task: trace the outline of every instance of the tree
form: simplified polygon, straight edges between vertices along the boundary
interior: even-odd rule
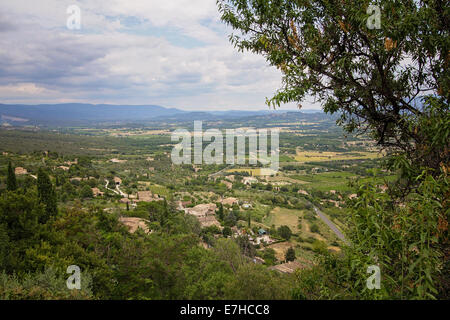
[[[220,221],[223,221],[224,217],[224,213],[223,204],[221,203],[219,203],[218,208],[218,217]]]
[[[62,187],[63,192],[67,193],[68,195],[73,196],[75,192],[75,187],[74,189],[73,184],[67,181],[67,182],[64,183]]]
[[[296,259],[295,251],[291,246],[286,252],[285,256],[285,260],[288,262],[293,261]]]
[[[287,241],[291,238],[292,234],[292,232],[290,228],[288,226],[284,225],[282,226],[280,226],[277,231],[280,237],[281,237]]]
[[[43,223],[47,222],[50,217],[56,216],[57,212],[57,202],[56,193],[48,175],[41,167],[38,171],[37,179],[37,183],[38,197],[40,203],[44,204],[45,208],[45,214],[40,218],[40,222]]]
[[[10,244],[7,227],[5,224],[0,224],[0,270],[4,270],[6,267],[7,260],[8,254],[10,251]]]
[[[262,257],[265,260],[265,264],[270,266],[273,265],[277,262],[276,253],[274,249],[272,248],[265,248],[263,252]]]
[[[90,186],[86,184],[82,187],[82,188],[80,192],[80,197],[83,198],[93,198],[93,192]]]
[[[353,244],[348,253],[348,260],[356,262],[352,266],[351,272],[355,274],[361,273],[360,277],[363,278],[363,269],[375,264],[381,266],[381,271],[384,276],[383,287],[385,297],[403,299],[430,299],[434,298],[449,299],[449,271],[448,248],[448,208],[442,206],[448,199],[449,190],[448,177],[444,175],[437,178],[425,174],[426,178],[420,184],[417,192],[411,193],[403,206],[392,206],[393,198],[391,194],[377,192],[374,182],[360,187],[359,196],[364,199],[363,203],[357,201],[351,208],[349,219],[349,239]]]
[[[232,231],[230,227],[228,226],[227,226],[223,228],[222,232],[223,236],[227,238],[228,237],[232,235]]]
[[[236,225],[237,221],[236,215],[232,211],[225,217],[225,221],[224,221],[226,226],[232,227]]]
[[[449,161],[448,141],[442,143],[424,127],[419,125],[422,119],[430,119],[436,114],[444,116],[448,113],[448,102],[450,95],[450,77],[448,66],[450,60],[449,11],[443,0],[419,1],[376,1],[377,7],[381,13],[381,23],[379,27],[373,24],[373,10],[368,1],[302,1],[280,0],[275,1],[217,0],[222,20],[239,32],[230,36],[231,42],[240,50],[247,50],[263,55],[270,64],[280,69],[283,75],[283,87],[266,103],[275,107],[288,102],[301,103],[309,94],[324,105],[325,112],[340,114],[339,122],[350,132],[369,132],[379,145],[408,153],[411,160],[437,170],[441,163]],[[429,108],[422,98],[428,96],[434,99],[434,108]]]
[[[262,265],[247,263],[237,270],[235,274],[226,285],[224,289],[226,299],[233,300],[260,300],[285,300],[289,298],[289,294],[291,290],[291,283],[288,277],[272,272]]]
[[[256,253],[256,250],[254,246],[250,241],[248,236],[246,235],[242,236],[240,236],[236,238],[236,242],[237,242],[241,250],[242,254],[249,257],[254,257]]]
[[[222,261],[228,265],[235,274],[238,269],[244,265],[246,261],[242,254],[239,246],[236,242],[231,239],[218,239],[213,249],[214,254],[218,257],[218,259]]]
[[[0,251],[4,251],[5,256],[1,259],[7,272],[18,272],[23,271],[24,263],[24,256],[25,252],[36,244],[40,242],[40,227],[38,223],[38,218],[44,215],[43,206],[38,203],[35,195],[30,192],[25,195],[12,192],[6,192],[5,196],[0,198]]]
[[[320,232],[319,228],[317,224],[313,223],[310,228],[310,231],[314,233],[320,233]]]
[[[47,267],[44,272],[26,273],[23,278],[15,275],[8,275],[3,271],[0,275],[0,299],[5,300],[56,300],[60,299],[69,300],[87,300],[94,299],[91,288],[92,286],[92,277],[86,273],[82,274],[81,290],[71,290],[67,288],[65,276],[51,267]]]
[[[266,103],[275,107],[288,102],[302,102],[309,94],[323,105],[326,112],[340,115],[338,122],[349,132],[368,134],[389,152],[387,167],[398,174],[398,179],[390,184],[388,192],[389,200],[379,203],[379,196],[371,181],[359,187],[359,202],[354,202],[352,207],[354,222],[351,232],[354,237],[345,261],[357,261],[346,273],[355,275],[345,283],[340,281],[341,288],[333,287],[344,294],[357,283],[363,283],[366,276],[364,268],[376,262],[384,266],[383,274],[389,274],[392,282],[385,286],[384,291],[368,292],[362,285],[358,292],[363,297],[448,297],[450,283],[448,269],[450,264],[447,239],[448,213],[443,209],[431,209],[448,207],[449,130],[450,116],[449,108],[450,78],[448,67],[450,61],[449,12],[446,2],[441,0],[419,1],[377,1],[375,9],[380,9],[382,23],[374,28],[373,17],[374,7],[367,1],[299,1],[279,0],[273,1],[217,0],[222,19],[240,33],[229,38],[241,50],[249,50],[264,56],[270,64],[279,68],[283,74],[283,87]],[[321,265],[318,270],[325,270],[332,279],[345,279],[336,266],[332,268]],[[367,230],[377,230],[377,235]],[[393,241],[388,249],[385,245]]]
[[[15,173],[13,168],[11,162],[9,162],[8,165],[7,185],[7,190],[11,191],[15,191],[17,188],[17,183]]]
[[[327,253],[327,246],[325,242],[321,241],[316,239],[316,241],[315,239],[311,245],[311,246],[313,250],[314,251],[318,253],[325,254]]]
[[[81,167],[87,168],[91,167],[92,163],[91,165],[91,159],[88,157],[84,156],[80,156],[79,158],[78,156],[78,165]]]

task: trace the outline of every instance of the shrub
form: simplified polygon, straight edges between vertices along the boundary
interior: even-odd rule
[[[318,225],[314,223],[314,224],[311,225],[310,230],[310,231],[314,233],[318,233],[319,235],[320,231]]]
[[[292,233],[291,229],[287,226],[283,225],[278,228],[278,235],[287,241],[291,238],[292,234]]]
[[[291,246],[286,252],[285,256],[285,260],[288,262],[293,261],[296,259],[295,251]]]

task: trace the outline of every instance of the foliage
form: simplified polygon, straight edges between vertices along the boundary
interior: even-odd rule
[[[278,228],[277,232],[279,236],[288,241],[291,237],[292,236],[292,232],[290,228],[288,226],[284,225]]]
[[[235,215],[234,211],[230,211],[227,216],[226,216],[224,220],[225,226],[232,227],[236,225],[237,219],[236,215]]]
[[[37,179],[37,188],[39,201],[45,206],[45,214],[40,217],[40,222],[45,223],[49,219],[57,214],[57,200],[55,190],[48,175],[41,167],[38,172]]]
[[[288,298],[290,283],[286,278],[255,266],[243,253],[252,257],[255,253],[254,248],[247,239],[219,239],[209,251],[200,246],[201,229],[196,218],[178,211],[169,203],[161,201],[140,204],[139,209],[152,219],[151,225],[154,232],[149,234],[138,231],[132,235],[120,222],[118,214],[105,212],[94,205],[83,208],[80,202],[75,202],[72,206],[62,208],[57,216],[46,220],[39,219],[45,214],[46,206],[38,195],[37,190],[28,190],[26,194],[15,192],[4,192],[0,198],[0,298],[5,299],[229,299],[237,297],[268,299],[277,298]],[[68,265],[78,265],[82,271],[82,290],[68,290],[64,283],[67,278],[65,271]],[[217,234],[221,230],[214,226],[202,230],[209,234]],[[252,279],[245,289],[241,289],[243,277]],[[272,287],[264,288],[268,283]],[[52,184],[42,184],[48,187]]]
[[[279,68],[283,74],[283,86],[267,104],[275,107],[288,102],[301,102],[310,94],[323,105],[326,112],[339,115],[339,124],[343,125],[347,132],[367,134],[389,153],[385,168],[397,173],[397,179],[390,183],[385,193],[380,192],[376,185],[376,178],[367,178],[360,186],[357,198],[348,204],[351,211],[349,225],[349,246],[344,248],[342,257],[331,256],[315,242],[315,250],[324,256],[315,268],[299,272],[294,298],[303,299],[338,298],[389,299],[423,299],[448,298],[449,284],[448,263],[448,186],[450,115],[449,108],[450,78],[448,70],[450,42],[448,22],[450,11],[443,1],[378,1],[374,3],[382,12],[380,28],[370,28],[367,22],[370,18],[369,1],[278,1],[217,0],[222,19],[239,33],[231,35],[230,40],[239,50],[248,50],[263,55],[270,64]],[[379,265],[383,277],[381,290],[369,290],[366,286],[367,266]]]
[[[265,264],[270,266],[275,264],[277,261],[277,259],[275,255],[275,250],[271,248],[265,248],[263,252],[262,257],[265,261]]]
[[[224,218],[224,213],[223,204],[221,203],[219,203],[218,208],[217,216],[220,221],[222,221]]]
[[[8,192],[0,198],[0,250],[3,252],[2,257],[2,269],[11,272],[24,269],[27,262],[23,260],[23,256],[28,248],[38,243],[41,229],[39,223],[39,219],[44,213],[44,209],[37,201],[34,194],[30,193],[24,195],[13,192]]]
[[[402,205],[395,205],[396,198],[386,194],[378,194],[372,184],[361,186],[358,199],[352,209],[351,222],[353,227],[351,237],[355,244],[352,248],[352,253],[355,257],[354,269],[373,264],[380,266],[383,278],[383,285],[391,298],[416,298],[423,299],[436,298],[438,294],[439,279],[442,268],[448,258],[443,255],[443,250],[448,244],[448,194],[449,190],[448,181],[445,173],[436,178],[429,174],[425,169],[418,178],[422,181],[415,192],[408,195],[407,201]]]
[[[228,237],[232,235],[232,231],[230,227],[228,226],[227,226],[223,228],[222,233],[224,237]]]
[[[90,186],[88,185],[84,185],[81,190],[80,193],[80,198],[92,198],[93,196],[93,192]]]
[[[91,288],[92,284],[92,277],[87,273],[81,273],[81,290],[69,290],[66,285],[66,278],[60,274],[54,269],[50,267],[43,272],[32,273],[26,274],[21,280],[15,275],[9,275],[4,272],[0,274],[0,300],[57,300],[61,299],[66,300],[82,300],[93,299],[93,296]]]
[[[311,246],[313,250],[314,251],[318,253],[324,254],[327,253],[327,248],[326,243],[325,243],[322,241],[316,239],[312,242]]]
[[[248,237],[249,236],[244,235],[236,238],[236,241],[240,248],[243,255],[250,257],[254,257],[256,253],[256,250],[254,246],[250,241]]]
[[[17,183],[15,173],[13,168],[11,162],[8,163],[7,183],[7,190],[11,191],[15,191],[17,188]]]
[[[283,74],[283,87],[268,103],[275,106],[289,102],[301,102],[309,94],[324,105],[325,112],[340,113],[340,122],[349,131],[370,132],[380,145],[394,147],[413,154],[429,138],[423,128],[416,125],[427,116],[420,98],[432,92],[439,96],[438,109],[447,113],[450,88],[450,77],[448,71],[450,41],[448,23],[450,11],[441,1],[376,1],[382,15],[380,28],[369,27],[368,22],[371,17],[368,1],[297,1],[279,0],[275,1],[219,0],[218,5],[222,20],[239,32],[230,36],[231,42],[241,50],[248,50],[263,55],[270,64],[280,69]],[[435,152],[436,162],[448,159],[448,155]],[[433,165],[426,158],[416,157],[423,164]]]
[[[295,251],[291,246],[286,252],[285,256],[285,260],[288,262],[293,261],[296,259]]]
[[[320,232],[319,228],[317,224],[313,223],[310,227],[310,231],[314,233],[320,233]]]

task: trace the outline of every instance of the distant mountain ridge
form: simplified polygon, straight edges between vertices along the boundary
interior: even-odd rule
[[[58,104],[52,105],[48,104],[32,105],[10,105],[0,104],[0,114],[3,120],[5,117],[14,117],[28,120],[32,124],[57,124],[58,122],[62,124],[71,123],[96,122],[123,121],[146,120],[153,119],[157,117],[180,114],[185,112],[172,108],[166,108],[154,105],[145,106],[119,105],[99,105],[70,103],[68,104]]]
[[[97,104],[66,103],[64,104],[44,104],[34,105],[12,104],[0,104],[0,122],[19,126],[28,125],[61,126],[93,124],[139,122],[152,121],[160,121],[164,120],[171,121],[215,120],[225,120],[268,115],[274,113],[283,114],[290,110],[284,110],[271,111],[267,110],[257,111],[236,110],[224,111],[186,111],[174,108],[168,108],[156,105],[119,105]]]

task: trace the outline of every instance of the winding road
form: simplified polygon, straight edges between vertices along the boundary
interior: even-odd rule
[[[106,178],[105,181],[106,182],[105,187],[106,189],[111,191],[115,193],[120,195],[120,193],[118,191],[108,188],[109,182]]]
[[[118,184],[117,186],[116,184],[116,190],[108,188],[109,182],[109,180],[105,179],[106,185],[105,183],[105,187],[106,189],[111,191],[117,194],[122,196],[123,197],[128,197],[128,195],[121,191]]]

